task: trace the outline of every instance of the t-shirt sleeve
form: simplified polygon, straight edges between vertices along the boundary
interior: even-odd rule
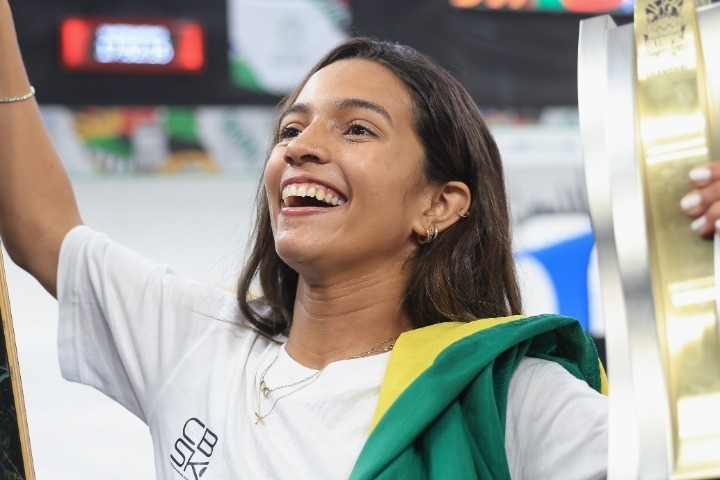
[[[607,397],[596,392],[583,381],[576,378],[555,362],[533,358],[525,358],[520,364],[509,384],[505,445],[512,479],[566,479],[570,480],[601,479],[606,477],[608,445],[608,404]]]
[[[64,378],[92,386],[113,398],[147,423],[158,394],[179,363],[206,334],[233,309],[235,295],[176,275],[170,268],[152,262],[85,226],[79,226],[70,231],[62,243],[58,269],[58,289],[59,317],[58,346],[61,371]]]

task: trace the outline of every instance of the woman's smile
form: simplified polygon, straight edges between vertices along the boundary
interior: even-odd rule
[[[363,269],[377,268],[380,264],[405,257],[417,247],[413,237],[413,225],[427,206],[427,196],[423,194],[422,160],[423,150],[414,130],[414,119],[408,92],[400,80],[387,68],[374,62],[362,60],[337,61],[313,75],[294,101],[281,115],[274,147],[265,169],[265,184],[276,247],[279,255],[290,265],[306,264],[314,259],[340,266]]]
[[[303,215],[321,213],[325,212],[330,209],[343,206],[347,201],[346,195],[342,193],[335,187],[317,178],[309,176],[294,176],[284,180],[281,184],[281,204],[280,215]]]

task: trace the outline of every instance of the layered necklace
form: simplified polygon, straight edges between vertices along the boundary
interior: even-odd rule
[[[256,418],[255,425],[265,425],[264,419],[272,412],[279,401],[291,395],[313,383],[322,373],[326,369],[327,365],[313,373],[309,376],[295,382],[274,387],[268,386],[265,380],[266,376],[278,359],[280,355],[280,350],[273,360],[263,371],[260,376],[258,387],[257,406],[255,413]],[[373,355],[385,353],[392,350],[399,335],[396,335],[371,348],[347,359],[357,359],[367,357]],[[267,398],[272,392],[285,390],[288,389],[293,389],[276,398],[268,411],[264,415],[261,411],[261,398]]]

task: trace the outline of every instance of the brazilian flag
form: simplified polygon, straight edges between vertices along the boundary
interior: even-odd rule
[[[504,447],[507,394],[511,376],[524,356],[541,358],[559,363],[576,377],[585,381],[596,390],[607,395],[607,381],[592,339],[574,318],[557,315],[542,315],[530,317],[519,316],[479,320],[467,323],[450,322],[437,324],[404,333],[397,340],[385,374],[369,437],[352,471],[351,480],[384,479],[510,479]]]

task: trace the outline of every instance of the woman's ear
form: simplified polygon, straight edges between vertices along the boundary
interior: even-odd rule
[[[426,224],[425,228],[437,226],[440,232],[444,231],[449,228],[457,222],[468,215],[472,198],[469,187],[464,183],[457,181],[451,181],[436,186],[433,189],[432,201],[430,206],[424,213]]]

